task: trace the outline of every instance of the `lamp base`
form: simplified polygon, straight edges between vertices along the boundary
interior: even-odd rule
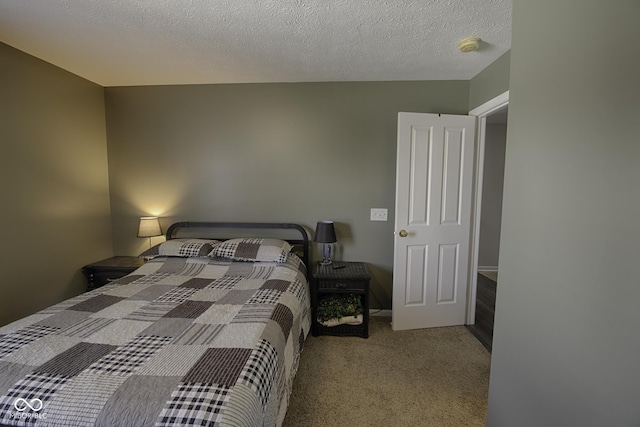
[[[319,265],[323,266],[327,266],[332,264],[333,263],[332,260],[328,259],[323,259],[323,260],[318,262]]]

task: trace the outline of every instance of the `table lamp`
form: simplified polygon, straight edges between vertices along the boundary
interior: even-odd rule
[[[141,217],[140,219],[137,237],[149,237],[149,243],[151,249],[151,237],[161,236],[162,232],[160,226],[158,217]]]
[[[334,221],[318,221],[315,232],[314,242],[322,244],[322,260],[319,265],[329,265],[332,263],[331,256],[331,244],[337,241],[334,225]]]

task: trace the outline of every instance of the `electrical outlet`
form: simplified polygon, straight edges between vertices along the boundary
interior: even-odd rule
[[[388,219],[388,209],[384,208],[371,208],[370,219],[372,221],[387,221]]]

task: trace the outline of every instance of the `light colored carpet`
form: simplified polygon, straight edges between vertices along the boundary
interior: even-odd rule
[[[309,336],[305,344],[283,427],[311,426],[485,426],[490,364],[490,354],[483,346],[464,326],[392,332],[389,317],[372,317],[369,330],[371,336],[367,339],[355,337]]]

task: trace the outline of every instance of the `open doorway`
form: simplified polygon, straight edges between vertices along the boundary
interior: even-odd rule
[[[508,111],[508,92],[469,113],[478,116],[478,147],[476,167],[476,180],[473,241],[470,273],[472,286],[467,327],[490,352],[492,348],[493,328],[495,312],[495,301],[498,284],[499,270],[499,248],[502,211],[502,195],[504,180],[504,168]]]

